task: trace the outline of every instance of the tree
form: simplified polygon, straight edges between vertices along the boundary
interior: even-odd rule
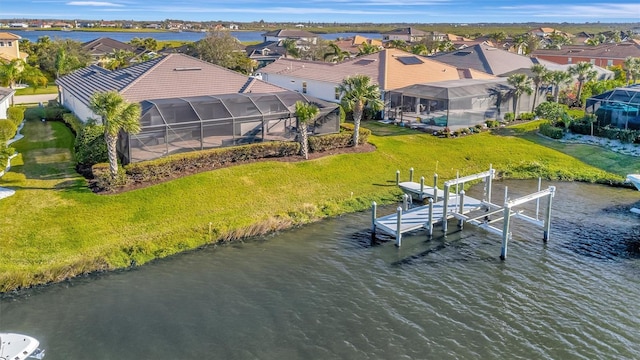
[[[585,82],[593,79],[597,76],[597,72],[593,68],[593,64],[586,62],[579,62],[569,68],[569,73],[574,76],[577,76],[578,84],[578,91],[576,99],[580,105],[582,104],[581,97],[582,90]]]
[[[27,64],[25,64],[23,69],[20,75],[20,80],[25,82],[31,87],[34,92],[41,87],[46,87],[48,83],[47,77],[37,68]]]
[[[6,119],[0,119],[0,152],[6,145],[7,141],[13,138],[17,132],[17,128],[13,121]]]
[[[409,45],[403,40],[389,40],[391,41],[387,42],[387,47],[390,48],[395,48],[401,50],[406,51],[409,49]]]
[[[437,50],[441,52],[448,52],[456,50],[455,46],[452,41],[448,40],[444,40],[439,43],[438,46]]]
[[[358,48],[358,56],[371,54],[376,53],[380,51],[379,47],[370,44],[366,42],[363,42]]]
[[[20,75],[24,68],[25,64],[23,60],[19,59],[14,59],[6,63],[0,63],[0,85],[14,89],[16,82],[20,79]]]
[[[417,44],[416,44],[411,47],[411,53],[418,55],[427,55],[429,51],[426,46],[425,44],[421,43]]]
[[[554,86],[554,101],[557,103],[559,99],[560,88],[570,83],[573,77],[568,72],[560,70],[554,71],[549,71],[549,80],[550,84]]]
[[[606,36],[603,34],[599,34],[591,38],[587,39],[586,44],[592,46],[594,46],[605,43],[607,40]]]
[[[522,34],[514,37],[513,41],[513,45],[516,53],[519,54],[524,54],[526,53],[527,45],[527,35],[529,34]]]
[[[112,70],[116,70],[125,67],[129,65],[131,60],[135,57],[135,54],[129,51],[120,49],[116,49],[111,53],[109,54],[106,61],[105,68]]]
[[[555,31],[548,36],[549,42],[546,47],[546,48],[551,49],[560,49],[565,45],[571,44],[570,40],[567,36],[562,33]]]
[[[27,60],[30,65],[38,68],[46,75],[51,78],[57,78],[67,74],[77,69],[85,67],[93,60],[88,50],[84,49],[80,42],[68,39],[57,39],[51,42],[50,37],[40,37],[36,43],[31,46],[34,53],[29,56]]]
[[[285,50],[285,57],[300,58],[300,50],[297,46],[296,40],[292,39],[285,39],[281,43]]]
[[[116,91],[95,93],[90,99],[90,109],[97,115],[101,116],[104,127],[104,134],[110,166],[110,172],[113,179],[117,178],[118,172],[118,163],[116,146],[119,132],[123,131],[134,134],[139,132],[141,128],[139,121],[141,113],[141,106],[137,103],[129,103]]]
[[[301,151],[301,155],[306,159],[308,159],[308,123],[315,119],[319,113],[319,110],[317,106],[313,104],[300,101],[297,101],[295,105],[295,111],[298,122],[298,132],[300,137]]]
[[[533,91],[531,79],[525,74],[512,74],[507,79],[507,83],[515,88],[512,91],[514,98],[514,118],[518,118],[518,104],[523,93],[530,95]]]
[[[625,59],[623,66],[627,74],[627,80],[629,84],[634,84],[639,77],[640,79],[640,58],[635,58],[630,56]]]
[[[242,53],[241,44],[236,38],[231,35],[229,31],[214,31],[209,33],[206,37],[195,44],[192,55],[196,56],[202,60],[230,69],[232,69],[237,66],[237,59],[234,55],[234,53]]]
[[[526,51],[524,53],[529,54],[538,49],[540,45],[540,40],[536,35],[529,33],[528,33],[524,35],[525,41]]]
[[[384,105],[381,99],[380,87],[375,84],[371,84],[371,79],[365,75],[356,75],[345,78],[339,86],[339,91],[342,97],[341,104],[346,111],[351,111],[353,115],[354,126],[353,143],[354,148],[358,146],[360,123],[365,107],[368,107],[375,111],[383,110]]]
[[[542,84],[545,80],[547,76],[547,70],[545,66],[541,64],[533,64],[530,69],[533,74],[531,79],[535,87],[533,103],[531,113],[535,110],[538,94],[540,92],[540,88]]]
[[[505,41],[507,37],[506,33],[502,31],[497,31],[499,32],[492,33],[488,35],[488,38],[494,43],[495,47],[497,47]]]
[[[323,57],[325,61],[336,62],[340,62],[344,60],[346,58],[350,56],[349,52],[342,50],[336,43],[332,42],[331,41],[328,45],[330,49],[330,51],[326,53],[325,53]]]

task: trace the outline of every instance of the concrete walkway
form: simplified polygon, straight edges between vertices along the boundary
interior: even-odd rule
[[[26,95],[14,96],[14,104],[20,104],[37,103],[35,104],[41,103],[46,104],[50,100],[54,100],[58,98],[58,94],[38,94],[36,95]]]

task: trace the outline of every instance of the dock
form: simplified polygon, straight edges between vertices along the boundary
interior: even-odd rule
[[[445,182],[443,191],[437,188],[437,175],[434,175],[434,187],[424,186],[424,176],[419,183],[413,183],[413,169],[410,170],[410,182],[399,182],[399,171],[396,172],[396,183],[403,191],[403,206],[398,206],[397,212],[377,218],[377,203],[372,203],[372,231],[374,235],[379,230],[396,238],[396,246],[401,246],[402,235],[408,232],[424,229],[432,236],[434,225],[441,224],[443,232],[447,234],[448,220],[454,218],[458,220],[458,227],[462,229],[465,223],[476,226],[485,230],[502,236],[501,259],[506,259],[508,242],[511,237],[510,227],[512,218],[521,219],[534,225],[544,228],[543,241],[547,241],[549,237],[552,199],[555,193],[555,187],[551,186],[546,189],[541,190],[541,180],[538,181],[538,191],[513,200],[508,198],[508,189],[505,187],[504,204],[500,205],[491,202],[491,194],[492,180],[495,175],[495,170],[490,167],[489,171],[453,179]],[[465,195],[464,184],[476,180],[482,180],[485,184],[482,200]],[[536,200],[536,212],[535,217],[527,215],[517,206]],[[409,209],[409,201],[416,198],[422,200],[426,199],[429,204]],[[539,219],[540,201],[543,197],[547,199],[544,221]],[[496,227],[493,223],[502,221],[502,228]],[[450,191],[455,188],[455,193]],[[458,191],[461,186],[462,190]]]

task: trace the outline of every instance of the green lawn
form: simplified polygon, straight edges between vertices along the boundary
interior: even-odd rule
[[[27,121],[23,131],[25,138],[12,145],[21,153],[13,162],[13,169],[0,180],[0,185],[17,190],[14,196],[1,200],[0,253],[0,290],[6,291],[21,287],[50,282],[92,271],[121,268],[195,248],[219,239],[231,239],[306,223],[330,216],[368,209],[373,200],[380,204],[396,202],[401,194],[395,184],[395,173],[399,168],[406,179],[409,167],[414,167],[416,175],[430,177],[436,169],[442,182],[455,177],[458,170],[463,175],[487,170],[490,164],[504,176],[516,178],[542,176],[553,179],[620,182],[623,178],[588,165],[558,151],[541,146],[529,140],[506,134],[496,135],[488,132],[456,139],[445,139],[399,127],[365,123],[374,133],[369,140],[378,148],[375,152],[337,155],[301,162],[261,162],[219,169],[116,195],[97,195],[88,190],[84,179],[74,171],[72,159],[72,134],[63,124],[55,122]]]
[[[26,95],[49,94],[56,94],[58,93],[58,89],[57,85],[54,84],[56,83],[49,83],[46,87],[42,87],[37,89],[30,87],[19,89],[17,89],[15,95],[17,96]]]

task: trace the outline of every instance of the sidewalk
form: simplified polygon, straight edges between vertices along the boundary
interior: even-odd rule
[[[14,104],[23,104],[34,103],[36,104],[41,103],[46,104],[50,100],[54,100],[58,98],[58,94],[38,94],[36,95],[26,95],[14,96]]]

